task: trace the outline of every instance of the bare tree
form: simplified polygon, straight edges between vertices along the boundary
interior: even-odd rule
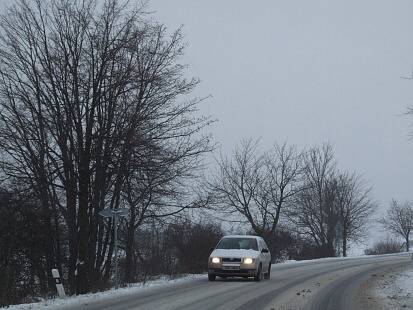
[[[263,221],[261,225],[266,232],[273,235],[278,227],[283,210],[293,203],[298,193],[303,189],[302,182],[302,155],[297,150],[295,146],[290,146],[285,143],[281,145],[275,144],[272,150],[268,152],[264,155],[264,160],[262,170],[262,180],[259,185],[257,195],[254,196],[254,201],[262,214]]]
[[[289,210],[289,217],[292,222],[301,233],[311,236],[319,248],[321,256],[335,256],[334,244],[335,232],[335,224],[338,222],[336,210],[332,207],[332,202],[333,196],[331,195],[332,185],[330,182],[335,170],[335,164],[333,150],[331,145],[326,144],[320,147],[314,147],[306,152],[304,160],[304,188],[300,193],[296,202]]]
[[[48,256],[48,266],[67,267],[71,292],[84,293],[109,279],[113,247],[112,222],[105,226],[98,214],[104,208],[120,208],[128,182],[132,175],[131,168],[150,161],[137,160],[147,155],[149,150],[158,154],[163,152],[169,155],[152,162],[173,166],[177,171],[182,165],[197,166],[200,154],[210,150],[208,137],[199,133],[211,121],[207,118],[195,116],[199,99],[179,99],[191,92],[198,83],[197,79],[184,79],[185,66],[178,63],[183,51],[182,35],[179,30],[168,36],[164,26],[145,20],[143,9],[130,7],[127,2],[108,0],[98,3],[93,0],[78,1],[74,0],[33,1],[20,0],[0,18],[0,135],[1,167],[7,176],[24,182],[38,194],[49,228],[51,237]],[[60,240],[60,230],[67,230],[68,244]],[[68,251],[67,265],[60,261],[64,251]],[[63,217],[66,227],[59,225]],[[180,176],[184,179],[185,170]]]
[[[389,230],[397,236],[401,236],[405,240],[406,250],[409,251],[410,247],[410,234],[413,229],[413,207],[411,203],[407,202],[401,203],[393,199],[387,212],[385,216],[381,219],[379,221],[385,228]]]
[[[130,164],[130,170],[122,196],[129,208],[129,215],[126,221],[125,232],[125,274],[124,281],[129,282],[133,281],[134,273],[131,271],[135,268],[133,258],[134,248],[136,244],[135,240],[136,232],[140,226],[144,224],[148,221],[174,216],[185,210],[205,207],[209,202],[209,198],[202,195],[202,191],[196,186],[197,182],[196,172],[198,171],[199,165],[198,161],[193,159],[198,158],[194,154],[187,158],[185,154],[174,152],[161,153],[163,154],[149,154],[140,160],[150,161],[144,164],[139,161]],[[185,150],[187,146],[179,146],[177,150]],[[202,155],[201,151],[198,156]]]
[[[334,256],[342,252],[343,256],[347,255],[349,241],[357,241],[362,238],[369,222],[369,217],[376,206],[370,197],[370,189],[357,174],[344,173],[337,171],[332,146],[327,144],[320,147],[315,147],[309,150],[305,156],[304,177],[304,188],[297,198],[299,198],[289,211],[290,220],[295,224],[299,232],[311,237],[318,246],[321,256]]]
[[[339,225],[342,249],[342,253],[344,257],[347,256],[348,244],[349,241],[358,241],[365,236],[365,232],[369,222],[370,217],[377,205],[372,201],[370,193],[371,190],[359,176],[355,174],[341,173],[336,178],[338,187],[336,192],[340,219],[339,220]]]
[[[260,184],[262,180],[261,170],[263,165],[263,157],[257,154],[258,141],[249,140],[243,140],[239,146],[234,149],[232,158],[221,158],[218,162],[219,170],[209,183],[209,187],[215,197],[215,208],[219,211],[229,220],[248,223],[257,234],[261,234],[264,228],[260,224],[264,222],[263,213],[255,206],[254,199],[258,193]]]
[[[216,197],[216,203],[218,210],[224,214],[226,219],[248,223],[254,232],[260,235],[273,235],[278,227],[284,207],[291,203],[300,190],[301,158],[295,147],[286,144],[274,146],[273,150],[262,155],[258,154],[258,142],[251,140],[245,140],[234,150],[232,158],[222,158],[219,162],[219,172],[214,177],[209,186]]]

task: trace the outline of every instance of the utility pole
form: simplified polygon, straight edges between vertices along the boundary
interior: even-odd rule
[[[115,255],[114,259],[115,281],[115,289],[118,289],[119,285],[118,268],[118,227],[119,217],[123,217],[127,215],[129,211],[129,209],[125,208],[120,208],[118,209],[105,209],[99,212],[100,215],[106,218],[110,218],[113,220],[114,226],[114,249]]]

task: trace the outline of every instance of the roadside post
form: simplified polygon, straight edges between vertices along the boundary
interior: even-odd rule
[[[62,298],[63,298],[66,296],[65,293],[60,276],[58,269],[52,269],[52,275],[55,281],[55,283],[59,297]]]
[[[124,217],[128,214],[129,210],[130,209],[124,208],[120,208],[118,209],[105,209],[99,212],[100,215],[106,218],[110,218],[113,220],[114,226],[114,249],[115,255],[114,259],[115,279],[115,289],[118,289],[119,285],[118,270],[118,227],[119,217]]]

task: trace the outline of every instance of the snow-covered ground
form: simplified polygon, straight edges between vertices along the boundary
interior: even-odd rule
[[[380,277],[377,281],[373,291],[373,297],[378,301],[378,307],[375,309],[409,309],[413,310],[413,263],[407,267],[397,269]]]
[[[162,277],[156,280],[147,281],[146,283],[141,283],[131,284],[127,287],[116,290],[112,289],[102,292],[88,294],[77,296],[73,296],[62,299],[57,298],[53,299],[42,300],[41,302],[35,303],[16,305],[11,306],[0,309],[15,310],[54,309],[58,309],[64,306],[74,306],[79,305],[85,302],[92,302],[96,300],[102,301],[102,300],[134,294],[148,290],[168,285],[175,285],[180,284],[197,279],[208,278],[205,274],[198,274],[196,275],[188,275],[173,279],[166,277]],[[291,265],[298,265],[312,263],[321,263],[330,261],[371,258],[377,255],[362,255],[360,256],[351,256],[344,258],[340,257],[334,258],[325,258],[309,260],[296,261],[292,260],[286,261],[280,264],[273,265],[274,269],[278,266],[286,264]],[[413,309],[413,265],[412,268],[405,276],[402,272],[399,277],[402,284],[396,284],[400,286],[403,286],[406,291],[407,298],[411,298],[409,302],[412,307],[407,309]],[[389,289],[396,291],[398,290],[388,287],[386,293],[381,293],[392,296],[397,293],[387,293]],[[380,255],[380,257],[387,256],[398,255],[400,254],[389,254],[385,255]],[[412,287],[409,292],[405,288]],[[398,291],[401,295],[401,290]]]
[[[341,260],[358,259],[369,259],[375,257],[397,256],[401,254],[406,253],[406,254],[409,252],[402,252],[400,253],[389,254],[373,255],[353,255],[345,257],[330,257],[314,259],[304,260],[298,260],[300,261],[294,260],[287,260],[279,263],[284,264],[303,264],[311,262],[324,262]]]
[[[168,285],[182,284],[188,281],[205,277],[207,275],[197,274],[195,275],[186,275],[178,278],[172,279],[169,277],[162,277],[156,280],[153,280],[142,283],[131,284],[127,287],[117,289],[119,290],[112,289],[101,292],[69,297],[63,299],[57,298],[44,300],[37,303],[23,304],[0,308],[6,310],[19,310],[58,309],[64,306],[75,306],[87,301],[92,302],[96,299],[100,301],[113,298],[115,296],[117,297],[129,295]]]

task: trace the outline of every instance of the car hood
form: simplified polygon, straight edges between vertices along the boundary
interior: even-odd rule
[[[236,249],[215,249],[211,254],[210,256],[213,257],[234,258],[245,258],[247,257],[252,258],[256,258],[259,256],[259,252],[254,250]]]

